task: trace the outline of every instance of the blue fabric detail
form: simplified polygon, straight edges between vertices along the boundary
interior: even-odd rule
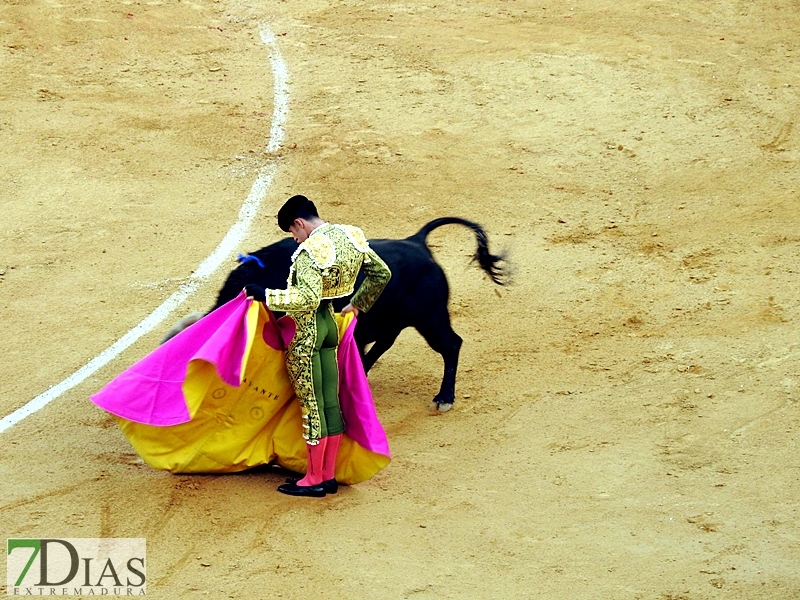
[[[253,262],[254,260],[260,268],[264,269],[265,267],[262,261],[257,257],[253,255],[248,255],[238,254],[237,259],[239,263]]]

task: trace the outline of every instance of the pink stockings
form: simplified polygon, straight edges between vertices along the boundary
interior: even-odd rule
[[[324,460],[322,474],[322,481],[329,481],[335,479],[335,473],[336,461],[341,440],[342,434],[327,436],[327,443],[324,456]]]
[[[317,445],[307,445],[308,457],[308,469],[306,475],[296,483],[299,486],[315,486],[319,485],[324,481],[335,479],[335,466],[342,435],[329,436],[321,439]]]
[[[322,476],[325,452],[328,438],[321,438],[318,444],[314,445],[307,444],[308,460],[308,466],[306,476],[296,482],[298,486],[319,486],[323,480]]]

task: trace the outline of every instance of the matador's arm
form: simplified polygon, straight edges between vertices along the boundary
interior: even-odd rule
[[[293,265],[294,273],[293,281],[289,282],[287,289],[283,290],[275,289],[265,289],[266,306],[273,311],[287,312],[316,310],[319,306],[322,295],[322,275],[307,251],[302,251],[296,259]]]
[[[362,268],[367,276],[351,299],[351,304],[361,311],[369,311],[388,283],[391,277],[391,271],[383,260],[370,248],[365,254]]]

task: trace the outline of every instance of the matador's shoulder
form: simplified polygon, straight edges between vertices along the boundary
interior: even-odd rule
[[[312,260],[320,269],[324,269],[334,265],[336,258],[336,250],[333,242],[325,233],[321,232],[311,236],[301,243],[293,256],[293,261],[297,259],[302,252],[306,251]]]
[[[356,226],[338,224],[333,226],[344,232],[353,244],[360,252],[364,253],[368,252],[370,248],[364,232]]]

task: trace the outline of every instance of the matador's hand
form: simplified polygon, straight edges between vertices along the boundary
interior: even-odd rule
[[[252,299],[259,302],[266,302],[265,289],[261,287],[254,284],[248,284],[244,287],[244,291],[249,299]]]
[[[343,308],[341,312],[342,315],[344,315],[351,312],[354,313],[355,318],[359,316],[360,310],[355,306],[351,304],[349,304]]]

